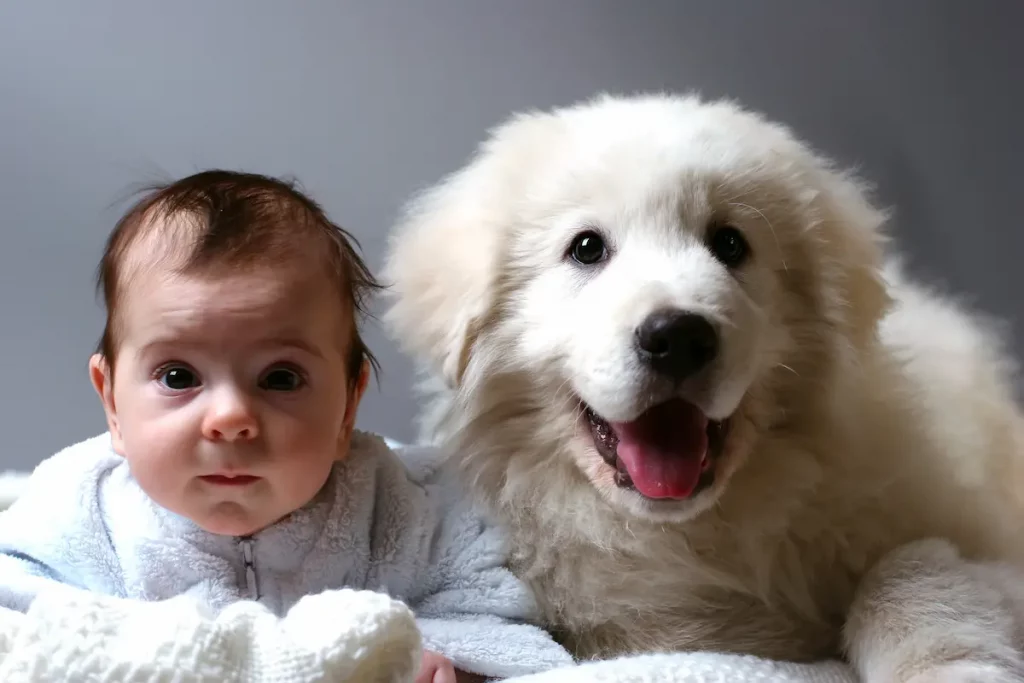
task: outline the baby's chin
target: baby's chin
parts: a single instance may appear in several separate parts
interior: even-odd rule
[[[240,537],[246,537],[251,536],[268,527],[272,523],[262,524],[255,524],[225,520],[192,520],[202,529],[211,534],[223,536]]]
[[[195,524],[208,533],[225,536],[244,537],[253,535],[275,523],[281,517],[268,517],[264,515],[256,515],[239,504],[232,502],[218,503],[213,509],[199,514],[190,515],[186,514]]]

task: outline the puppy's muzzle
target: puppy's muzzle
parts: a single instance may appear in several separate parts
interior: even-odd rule
[[[719,339],[715,328],[704,316],[678,309],[672,308],[656,311],[647,316],[635,331],[635,344],[637,353],[642,362],[659,374],[676,381],[682,381],[697,373],[714,360],[718,353]]]

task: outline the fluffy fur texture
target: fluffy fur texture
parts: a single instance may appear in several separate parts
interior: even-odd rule
[[[1024,545],[1018,533],[1024,487],[1024,424],[1012,391],[1014,369],[991,327],[964,307],[906,280],[885,259],[884,214],[872,206],[860,182],[832,166],[781,126],[728,102],[708,102],[689,96],[599,97],[566,109],[518,114],[495,129],[469,163],[414,200],[394,233],[385,274],[395,297],[386,319],[406,350],[422,363],[430,398],[423,435],[454,449],[472,486],[515,530],[515,570],[536,589],[549,624],[582,659],[640,652],[709,649],[801,660],[847,655],[869,682],[1024,681],[1021,647]],[[712,484],[683,500],[650,499],[615,483],[615,469],[599,456],[581,404],[609,421],[633,419],[654,404],[680,395],[729,427]],[[636,360],[634,332],[646,315],[667,305],[698,313],[715,323],[721,345],[715,361],[685,382],[666,382]],[[708,245],[712,229],[723,224],[740,230],[751,255],[737,268],[727,268]],[[609,254],[601,263],[586,267],[568,257],[575,237],[587,229],[603,236]]]

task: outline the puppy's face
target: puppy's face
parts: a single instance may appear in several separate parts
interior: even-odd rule
[[[482,184],[477,191],[494,193],[463,246],[486,249],[477,265],[484,285],[455,292],[447,327],[465,330],[453,353],[440,354],[452,384],[476,361],[477,388],[486,391],[488,374],[519,372],[532,376],[538,433],[561,424],[559,457],[570,460],[609,503],[633,514],[657,520],[684,520],[711,506],[779,410],[777,405],[803,376],[824,372],[840,347],[856,346],[868,338],[885,300],[875,275],[873,233],[879,219],[852,185],[828,171],[784,131],[725,104],[705,105],[689,99],[608,100],[514,125],[460,179],[465,185],[494,173],[500,185]],[[391,277],[402,283],[403,273],[393,259]],[[513,459],[523,442],[505,449]],[[463,208],[479,201],[465,194]],[[521,395],[506,400],[530,405]],[[406,299],[423,295],[405,288]]]
[[[786,293],[778,275],[788,267],[777,232],[792,227],[780,211],[771,219],[759,208],[772,200],[762,188],[755,205],[749,188],[731,183],[725,170],[701,166],[683,149],[666,160],[659,159],[660,146],[648,145],[608,150],[608,158],[582,168],[566,168],[564,177],[551,179],[550,196],[533,205],[538,209],[513,235],[517,257],[513,264],[516,305],[508,310],[525,367],[550,368],[578,405],[574,458],[598,489],[611,500],[644,514],[675,516],[707,505],[725,484],[732,422],[755,380],[780,364],[792,342],[779,304]],[[619,175],[622,163],[645,170],[642,184]]]

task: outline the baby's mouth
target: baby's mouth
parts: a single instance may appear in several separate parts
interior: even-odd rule
[[[695,405],[682,399],[676,398],[654,406],[634,420],[626,422],[612,422],[604,419],[588,406],[584,405],[585,413],[596,450],[605,462],[615,469],[615,481],[618,486],[636,491],[647,498],[684,500],[692,497],[713,483],[716,461],[724,445],[728,422],[711,420]]]
[[[211,475],[205,475],[198,477],[203,481],[210,484],[218,486],[222,486],[241,487],[250,485],[262,479],[256,476],[241,474],[234,475],[224,474],[213,474]]]

